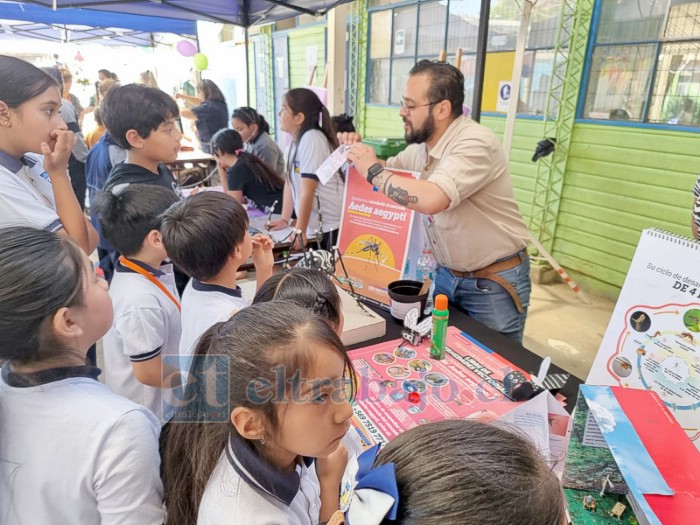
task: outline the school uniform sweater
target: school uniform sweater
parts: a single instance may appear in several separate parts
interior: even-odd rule
[[[315,525],[319,523],[320,505],[320,486],[313,459],[307,458],[292,472],[279,470],[268,463],[255,452],[250,445],[237,435],[232,435],[207,485],[200,504],[197,525]]]
[[[55,232],[63,228],[55,209],[55,200],[49,176],[43,168],[43,156],[31,154],[25,155],[19,160],[0,150],[0,227],[17,225],[30,226]]]
[[[203,283],[193,278],[188,284],[183,294],[182,303],[182,332],[180,340],[179,351],[181,356],[183,369],[189,369],[190,360],[186,358],[193,354],[197,343],[206,330],[218,322],[227,320],[240,309],[249,305],[249,301],[244,298],[241,290],[238,286],[234,289],[212,284]]]
[[[145,277],[117,262],[109,293],[113,303],[114,315],[112,327],[104,337],[105,383],[115,392],[147,408],[160,419],[169,420],[169,411],[163,402],[168,402],[167,390],[145,385],[137,380],[134,375],[132,363],[144,362],[160,356],[164,364],[175,368],[179,367],[178,349],[181,329],[180,313],[174,302],[160,289]],[[175,299],[180,299],[175,285],[172,264],[166,264],[156,269],[138,261],[132,261],[161,282]]]
[[[96,379],[101,370],[87,366],[55,368],[31,374],[15,374],[6,363],[0,372],[0,524],[15,525],[59,524],[144,525],[163,523],[162,488],[159,473],[158,437],[160,424],[148,410],[116,394]]]

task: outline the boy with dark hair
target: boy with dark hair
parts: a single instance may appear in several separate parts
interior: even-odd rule
[[[183,198],[183,194],[171,172],[163,163],[174,162],[177,158],[182,136],[179,125],[179,111],[174,99],[159,89],[136,84],[131,84],[110,89],[103,101],[103,112],[102,117],[112,139],[127,152],[125,162],[113,166],[104,188],[106,192],[115,187],[131,184],[146,184],[163,186],[176,194],[179,198]],[[175,267],[175,278],[178,291],[183,293],[188,277]],[[108,256],[114,261],[118,255],[110,251]]]
[[[201,335],[213,324],[226,320],[238,310],[247,306],[250,302],[245,299],[236,283],[236,276],[239,266],[247,261],[251,255],[255,267],[258,287],[272,274],[273,259],[271,238],[261,235],[251,236],[248,230],[248,216],[242,205],[230,195],[219,192],[203,192],[189,197],[170,208],[162,217],[161,232],[166,249],[173,262],[192,277],[183,294],[182,309],[182,332],[180,342],[180,355],[190,355]]]
[[[162,263],[167,256],[160,232],[160,215],[180,199],[169,189],[152,185],[116,186],[100,195],[97,207],[105,238],[122,254],[117,263],[109,291],[114,307],[114,317],[111,330],[104,336],[105,383],[114,391],[152,410],[156,416],[162,417],[161,387],[177,386],[169,381],[177,369],[164,366],[162,356],[177,355],[181,328],[179,295],[176,289],[172,265]]]
[[[170,189],[181,198],[182,194],[171,172],[163,163],[174,162],[177,158],[182,135],[178,123],[179,111],[177,105],[173,99],[161,90],[136,84],[112,88],[105,97],[102,118],[112,137],[127,153],[125,162],[113,167],[105,187],[107,189],[123,184],[151,184],[163,186]]]

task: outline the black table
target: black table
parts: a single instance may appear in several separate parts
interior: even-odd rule
[[[460,329],[521,369],[529,373],[536,373],[539,369],[542,358],[528,350],[521,344],[493,330],[472,318],[457,308],[451,306],[449,324]],[[370,307],[376,313],[386,319],[386,335],[380,338],[376,338],[346,347],[350,350],[365,347],[383,342],[401,338],[401,330],[402,326],[395,322],[388,311]],[[566,410],[571,413],[576,403],[580,384],[582,380],[572,374],[561,392],[566,398]],[[565,373],[566,371],[553,364],[549,368],[550,373]]]

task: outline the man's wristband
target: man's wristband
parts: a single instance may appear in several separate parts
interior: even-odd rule
[[[376,163],[368,168],[367,177],[367,181],[374,186],[373,180],[384,171],[384,167],[379,164],[380,163]]]

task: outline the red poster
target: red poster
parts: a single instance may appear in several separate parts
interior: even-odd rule
[[[445,360],[430,359],[428,339],[416,348],[403,340],[390,341],[351,351],[350,356],[358,376],[358,390],[355,397],[353,423],[365,444],[385,443],[404,431],[427,422],[446,419],[469,418],[492,420],[504,415],[520,405],[506,398],[502,380],[507,373],[520,369],[455,327],[449,327]],[[409,401],[410,392],[420,393],[418,402]]]
[[[356,293],[379,305],[389,305],[387,286],[390,282],[401,279],[406,262],[415,212],[396,203],[374,188],[359,174],[354,165],[350,165],[345,186],[344,207],[339,234],[338,245],[344,265],[336,263],[336,275],[345,289],[351,291],[348,280],[350,280]],[[416,173],[392,169],[392,173],[400,176],[415,177]]]

